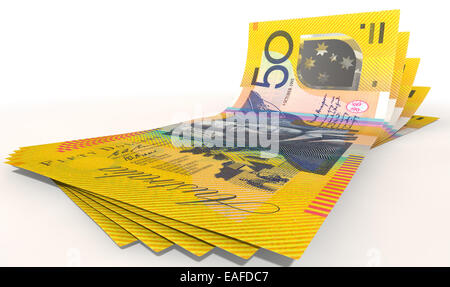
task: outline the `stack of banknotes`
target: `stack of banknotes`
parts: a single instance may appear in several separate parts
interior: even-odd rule
[[[300,258],[326,218],[330,213],[371,148],[378,146],[433,122],[438,118],[414,115],[430,88],[412,86],[419,64],[418,58],[406,58],[409,32],[399,32],[399,10],[253,23],[249,24],[249,39],[246,65],[241,85],[243,90],[236,102],[218,115],[149,130],[48,144],[22,147],[8,158],[8,164],[51,178],[120,248],[138,240],[157,253],[176,244],[199,257],[217,247],[246,259],[250,258],[260,247],[294,259]]]

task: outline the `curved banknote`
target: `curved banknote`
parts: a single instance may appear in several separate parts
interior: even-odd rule
[[[131,231],[128,225],[123,223],[124,220],[114,221],[82,200],[77,196],[83,191],[76,187],[69,186],[59,182],[55,182],[82,210],[104,230],[117,245],[122,246],[128,245],[139,239],[140,241],[156,251],[169,247],[171,244],[163,244],[155,242],[153,236],[148,236],[144,230],[144,232],[132,230]],[[404,135],[428,124],[438,119],[433,117],[414,116],[398,133],[397,133],[381,143],[379,145]],[[409,97],[405,111],[412,112],[417,109],[417,106],[421,103],[429,88],[425,87],[413,87],[413,96]],[[165,222],[171,225],[179,226],[182,222],[173,221]],[[145,214],[142,214],[141,210],[131,207],[136,213],[145,216]],[[86,193],[82,194],[82,195],[91,199],[97,198]],[[198,229],[191,225],[191,230],[187,231],[194,231],[194,235]],[[18,160],[16,152],[13,156],[13,160]],[[242,242],[242,249],[246,249],[246,244]],[[237,252],[234,254],[242,256],[242,252]],[[124,206],[124,204],[116,201],[115,202]],[[416,100],[411,101],[412,97]],[[243,256],[244,258],[248,258],[248,256]],[[103,198],[103,200],[107,200],[107,198]],[[133,237],[134,233],[137,237]],[[127,226],[129,231],[127,231]]]
[[[411,97],[415,93],[411,93],[413,84],[417,73],[420,60],[419,58],[406,58],[401,83],[398,95],[398,99],[392,115],[391,121],[383,125],[383,129],[378,136],[377,141],[374,143],[376,144],[388,138],[396,132],[397,132],[400,127],[404,125],[415,112],[416,110],[412,109],[412,107],[418,108],[418,105],[411,106],[416,100],[420,98],[424,99],[428,90],[419,90],[415,97]],[[410,102],[409,107],[405,107],[409,104],[407,103]]]
[[[248,54],[242,85],[244,89],[242,98],[235,107],[246,107],[246,100],[250,95],[263,99],[260,105],[261,108],[273,109],[285,112],[303,113],[312,116],[317,113],[316,108],[321,102],[325,94],[329,97],[339,97],[342,103],[335,113],[344,116],[357,114],[361,118],[387,119],[389,96],[393,84],[398,89],[399,76],[406,52],[407,37],[399,36],[398,30],[399,11],[378,12],[277,21],[260,22],[250,24]],[[319,113],[325,114],[325,110]],[[398,72],[394,73],[396,67]]]
[[[391,87],[385,121],[390,122],[393,116],[399,95],[404,74],[405,70],[405,64],[410,32],[400,32],[398,35],[397,49],[396,53],[396,57],[394,65],[394,69]]]
[[[116,220],[130,219],[168,240],[168,244],[177,243],[199,255],[209,251],[214,246],[225,247],[232,242],[238,242],[235,249],[244,245],[247,256],[259,248],[265,248],[292,258],[299,258],[343,192],[365,155],[376,139],[389,113],[389,102],[398,52],[398,11],[379,12],[259,23],[251,24],[248,59],[242,84],[243,92],[236,103],[219,115],[198,121],[187,122],[158,129],[112,136],[72,141],[25,148],[20,156],[11,161],[13,165],[33,171],[78,188],[76,195],[90,206],[94,206]],[[177,221],[184,230],[191,226],[190,238],[178,233],[179,228],[171,227]],[[214,234],[221,236],[216,241],[203,239]],[[141,235],[136,232],[129,232],[138,239]],[[206,234],[200,234],[199,230],[207,230]]]
[[[391,119],[390,124],[395,124],[398,120],[402,113],[407,101],[418,70],[420,59],[418,58],[407,58],[405,61],[405,69],[415,70],[413,73],[404,73],[403,75],[402,82],[398,98],[396,104],[395,110]]]
[[[438,117],[426,116],[415,115],[410,118],[411,119],[394,134],[388,138],[374,145],[373,147],[377,147],[393,140],[402,136],[406,135],[419,129],[434,122],[439,119]]]
[[[284,132],[280,134],[280,152],[276,157],[264,158],[260,156],[260,151],[245,147],[241,148],[220,149],[212,147],[173,147],[169,128],[127,135],[45,145],[27,156],[27,162],[14,162],[13,164],[39,173],[71,185],[157,213],[161,215],[219,233],[256,246],[266,248],[296,258],[302,253],[353,175],[372,141],[350,130],[339,132],[333,129],[312,127],[303,123],[299,117],[285,115],[280,121],[280,127]],[[267,226],[278,227],[276,236]],[[232,117],[217,117],[218,121]],[[282,239],[283,245],[277,244]]]
[[[75,196],[82,192],[86,192],[83,195],[93,200],[106,200],[120,208],[122,208],[153,221],[153,223],[174,228],[177,230],[161,230],[159,227],[157,230],[145,226],[138,227],[130,225],[127,221],[132,220],[121,213],[122,220],[117,221],[117,215],[113,218],[102,213],[98,214],[91,212],[92,206],[77,197],[75,202],[93,219],[97,222],[114,241],[120,246],[126,245],[120,240],[116,239],[118,235],[110,232],[110,222],[112,221],[118,224],[134,238],[136,238],[148,247],[156,252],[162,251],[175,243],[162,240],[159,235],[163,236],[164,238],[173,236],[178,230],[193,237],[192,239],[186,238],[178,238],[175,242],[186,248],[190,241],[197,239],[225,250],[237,256],[247,259],[251,257],[258,249],[257,247],[235,239],[207,230],[203,229],[153,213],[119,201],[93,193],[86,193],[88,191],[56,181],[55,182],[73,201],[74,199],[71,195]],[[39,147],[44,147],[45,145],[21,148],[13,154],[8,162],[14,165],[29,160],[28,153],[39,153]],[[126,135],[114,135],[116,136],[105,137],[96,140],[99,142],[107,141],[107,138],[122,138]],[[199,255],[198,248],[195,248],[197,252],[187,249],[190,252]],[[80,206],[78,202],[85,203]],[[160,234],[155,232],[159,229]],[[83,208],[87,205],[87,209]],[[117,213],[117,209],[113,210]]]
[[[138,241],[139,240],[121,226],[121,225],[105,216],[100,212],[94,208],[84,202],[77,197],[71,190],[74,187],[68,187],[62,184],[57,184],[65,194],[89,216],[92,220],[96,222],[109,237],[120,247],[124,247]],[[165,245],[163,248],[167,248]]]
[[[398,120],[401,116],[407,101],[417,73],[420,61],[420,58],[407,58],[405,61],[404,72],[402,78],[401,85],[396,103],[393,114],[389,123],[391,125],[395,125]]]
[[[394,126],[394,130],[398,130],[406,124],[411,119],[427,96],[430,90],[430,87],[420,87],[416,86],[412,87],[409,93],[408,98],[406,102],[403,110],[399,118]]]

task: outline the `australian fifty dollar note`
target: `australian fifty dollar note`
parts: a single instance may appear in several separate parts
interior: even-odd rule
[[[300,257],[343,191],[370,147],[376,139],[385,118],[395,63],[398,33],[398,11],[379,12],[257,23],[251,24],[248,58],[243,81],[243,92],[237,102],[223,113],[208,120],[199,132],[191,133],[191,142],[203,144],[190,147],[173,145],[174,133],[180,125],[118,136],[65,142],[36,147],[34,152],[28,154],[26,162],[14,162],[16,166],[36,172],[62,182],[139,208],[165,217],[230,237],[253,246],[265,248],[293,258]],[[228,124],[233,131],[259,135],[260,118],[269,119],[266,128],[278,134],[277,149],[272,149],[259,140],[256,146],[250,146],[245,140],[243,146],[213,146]],[[241,119],[250,113],[257,117],[256,125],[248,124]],[[205,134],[213,132],[214,136],[211,142],[204,142]],[[184,131],[195,123],[183,123]]]

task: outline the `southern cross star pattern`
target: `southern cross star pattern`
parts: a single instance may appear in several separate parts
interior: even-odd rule
[[[332,39],[328,40],[305,40],[300,51],[301,60],[297,68],[297,72],[302,82],[308,87],[333,88],[345,88],[352,87],[355,74],[356,62],[355,52],[349,44],[341,40]]]

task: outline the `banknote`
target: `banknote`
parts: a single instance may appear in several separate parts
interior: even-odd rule
[[[416,112],[427,95],[430,89],[429,87],[412,87],[409,91],[408,99],[407,100],[400,116],[396,123],[384,133],[384,135],[379,137],[379,139],[375,142],[374,146],[375,146],[387,139],[392,137],[395,133],[409,121],[415,112]]]
[[[128,244],[137,240],[130,232],[128,236],[121,234],[127,231],[126,230],[119,228],[120,230],[114,229],[112,233],[110,229],[112,219],[111,220],[97,211],[94,215],[92,210],[96,211],[96,209],[85,203],[76,196],[80,191],[77,187],[71,187],[58,182],[56,182],[61,189],[103,229],[119,246],[122,246]],[[415,102],[419,104],[424,99],[420,92],[415,94],[415,98],[419,98]],[[413,127],[420,128],[420,123],[429,123],[429,121],[423,119],[423,117],[419,116],[419,125],[417,124]],[[138,233],[134,235],[140,236],[141,242],[145,243],[147,241],[143,235]],[[420,87],[414,87],[413,90],[428,90],[428,88]],[[394,139],[402,134],[401,132],[393,138]],[[84,196],[89,197],[85,192]],[[106,217],[106,219],[102,219],[102,217]],[[147,244],[152,246],[155,244]],[[121,220],[117,221],[121,223]]]
[[[241,241],[225,236],[203,229],[164,217],[160,216],[157,214],[140,209],[134,206],[126,205],[115,200],[114,204],[118,204],[129,211],[163,225],[173,227],[182,232],[188,234],[205,242],[223,249],[239,257],[246,259],[250,258],[257,250],[258,248]],[[150,248],[157,252],[160,250],[160,244],[155,244],[154,241],[149,240],[150,235],[143,233],[138,233],[134,232],[133,234],[140,239],[143,238],[142,242]],[[26,150],[31,150],[29,149],[22,149],[13,154],[10,160],[12,161],[19,162],[26,161]],[[78,188],[71,186],[71,191],[76,194],[79,190]],[[56,181],[58,185],[63,186],[64,190],[69,186]],[[155,233],[155,230],[151,229],[147,224],[146,228],[152,233]],[[104,197],[101,199],[110,201],[112,200]],[[36,150],[31,149],[33,153]],[[84,195],[90,197],[87,193]],[[122,226],[126,228],[130,226]],[[182,246],[186,246],[186,244],[182,244]],[[120,226],[120,221],[117,222]]]
[[[408,98],[401,115],[393,127],[394,131],[397,131],[407,123],[418,109],[424,100],[428,93],[430,89],[429,87],[412,87],[409,93]]]
[[[396,125],[403,111],[408,99],[411,101],[409,97],[415,77],[417,73],[420,59],[416,58],[407,58],[404,65],[403,69],[402,78],[398,94],[398,98],[396,101],[396,106],[394,107],[391,119],[389,122],[385,122],[383,126],[377,139],[377,142],[381,141],[389,137],[396,132]],[[414,111],[411,115],[415,112]]]
[[[120,224],[126,230],[152,249],[155,245],[154,242],[154,237],[162,237],[166,243],[165,248],[174,244],[176,244],[194,254],[194,255],[201,256],[212,250],[213,246],[206,243],[193,237],[180,232],[177,230],[164,225],[158,224],[151,220],[130,212],[106,201],[103,201],[99,199],[95,200],[86,196],[82,191],[77,190],[75,195],[81,200],[90,206],[94,208],[110,219]],[[62,183],[58,183],[59,186],[64,186]],[[71,188],[70,187],[65,186],[66,190]],[[72,188],[71,192],[75,192]]]
[[[330,17],[251,24],[247,68],[254,63],[252,81],[246,87],[244,74],[242,94],[237,103],[218,116],[206,120],[189,122],[158,129],[109,137],[71,141],[24,149],[29,152],[26,161],[13,161],[13,165],[28,169],[69,185],[178,221],[227,236],[254,246],[265,248],[296,259],[301,255],[345,188],[378,134],[380,125],[386,117],[397,48],[398,10]],[[336,67],[328,66],[323,57],[329,53],[329,63],[340,62]],[[294,49],[300,52],[296,60],[292,54]],[[255,53],[259,55],[259,62],[253,59]],[[323,75],[323,69],[329,70],[330,74]],[[375,29],[379,33],[375,42]],[[281,50],[286,43],[287,52]]]
[[[402,83],[398,98],[396,104],[395,110],[392,118],[391,119],[390,124],[395,124],[399,118],[403,110],[408,98],[412,85],[413,85],[418,68],[420,62],[420,58],[408,58],[405,62],[405,70],[407,65],[416,71],[415,73],[403,73]]]
[[[393,140],[417,130],[425,126],[434,122],[439,119],[438,117],[426,116],[415,115],[411,117],[409,121],[394,134],[381,142],[377,143],[374,147],[377,147]]]
[[[279,30],[277,25],[282,25],[284,21],[256,23],[250,24],[250,33],[249,48],[246,69],[242,83],[243,89],[242,96],[233,107],[241,109],[260,109],[287,112],[295,112],[304,119],[311,118],[315,121],[323,119],[339,123],[339,118],[345,118],[351,115],[371,120],[375,118],[389,121],[399,104],[396,99],[401,96],[401,85],[409,37],[409,33],[403,32],[392,35],[391,41],[396,42],[394,51],[390,52],[389,57],[393,63],[392,75],[383,88],[371,73],[370,66],[365,61],[376,62],[385,60],[377,57],[363,57],[362,50],[366,56],[370,48],[378,49],[372,45],[377,24],[371,23],[369,33],[359,33],[360,38],[354,37],[355,26],[350,25],[345,33],[304,34],[299,35],[295,23],[303,21],[310,23],[323,23],[323,19],[313,19],[287,20],[292,26],[285,30]],[[341,105],[329,115],[327,109],[313,110],[326,91],[328,96],[339,97]],[[384,125],[382,120],[372,121],[372,126],[378,125],[380,135],[386,134],[390,126]],[[384,34],[378,44],[385,45],[385,22],[380,23],[380,36]],[[364,23],[359,26],[360,31],[368,28]],[[369,36],[369,45],[364,40],[364,36]],[[366,76],[373,78],[369,86]],[[376,91],[375,96],[369,91]],[[360,83],[361,78],[366,80]],[[364,61],[364,69],[361,68]]]
[[[413,86],[409,93],[407,101],[400,117],[411,118],[418,109],[425,99],[430,90],[430,87],[414,86]]]
[[[254,184],[258,184],[257,183],[255,180],[251,179],[251,180],[253,180],[248,182],[254,185],[256,186],[258,186]],[[227,201],[226,203],[224,198],[221,202],[225,202],[226,204],[230,204],[233,202],[228,203]],[[230,167],[227,168],[230,168],[231,171],[232,167],[231,165]],[[269,176],[265,175],[265,179],[266,178]],[[263,188],[263,186],[260,187]],[[264,178],[263,176],[262,178]]]
[[[326,17],[250,23],[248,53],[244,75],[241,85],[244,89],[243,101],[251,92],[266,100],[258,107],[296,113],[315,114],[314,109],[326,93],[331,97],[339,96],[343,104],[337,112],[341,114],[348,113],[347,106],[357,112],[362,117],[383,119],[387,118],[389,97],[393,80],[399,41],[398,24],[399,11],[382,11],[384,12],[354,14]],[[403,53],[399,52],[397,67],[401,67]],[[402,51],[406,51],[407,41],[401,41]],[[364,102],[363,106],[356,106],[351,103],[358,104]],[[237,105],[245,106],[244,102],[238,102]]]
[[[71,192],[71,188],[69,188],[62,184],[58,185],[65,194],[78,206],[101,228],[118,246],[123,247],[131,244],[139,240],[121,226],[107,217],[94,208],[90,206],[81,200]]]
[[[285,156],[270,158],[264,161],[250,150],[239,150],[240,155],[247,154],[247,158],[260,160],[249,160],[253,166],[236,165],[231,159],[237,153],[230,150],[231,158],[221,157],[228,152],[217,153],[211,148],[197,148],[175,149],[168,140],[164,142],[166,134],[155,130],[138,141],[120,140],[96,146],[68,151],[61,157],[49,160],[45,151],[33,154],[26,163],[16,165],[84,189],[131,204],[150,211],[232,237],[295,258],[309,242],[314,232],[330,210],[319,206],[332,206],[333,199],[338,199],[340,193],[351,178],[362,158],[361,154],[366,151],[372,142],[364,145],[366,138],[350,134],[326,134],[328,140],[321,140],[323,134],[292,141],[287,137],[286,144],[280,143],[280,149],[285,151]],[[267,225],[285,229],[284,233],[278,233],[275,241],[267,232]],[[297,153],[288,147],[302,145]],[[322,154],[314,154],[316,148],[322,149]],[[307,222],[314,223],[306,233]],[[292,199],[297,204],[295,212],[292,208]],[[285,128],[290,127],[295,120],[286,123]],[[286,243],[281,246],[276,244],[279,239]],[[55,150],[59,145],[46,147]],[[256,234],[268,236],[262,238]]]
[[[405,67],[404,69],[405,64],[410,33],[408,32],[400,32],[398,36],[398,40],[394,71],[389,98],[388,108],[387,115],[385,119],[386,122],[390,122],[395,110],[395,108],[399,95],[402,82],[403,74],[405,71]]]
[[[414,125],[414,129],[412,128],[408,128],[409,131],[414,131],[412,130],[416,129],[423,127],[419,124],[423,124],[425,123],[427,124],[431,122],[423,119],[423,118],[436,119],[438,118],[425,117],[419,116],[416,118],[418,118],[422,119],[418,121],[419,125],[417,124]],[[407,130],[403,129],[396,134],[391,137],[380,144],[380,145],[384,143],[406,134],[406,132],[402,132]],[[413,87],[413,91],[417,89],[418,90],[425,90],[430,88],[418,87]],[[56,182],[60,188],[64,190],[65,186],[63,184]],[[71,187],[71,190],[75,191],[79,191],[79,189],[75,187]],[[96,218],[91,216],[91,218],[95,221],[97,221]],[[85,192],[85,196],[89,197],[89,196],[88,192],[87,195]],[[83,209],[82,205],[79,207]],[[419,95],[415,95],[420,97],[420,92]],[[416,101],[419,102],[420,100]],[[105,232],[107,232],[106,229]],[[423,101],[423,96],[422,99]],[[405,109],[406,111],[406,106]]]

